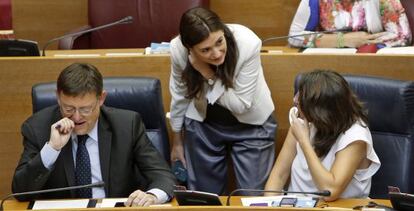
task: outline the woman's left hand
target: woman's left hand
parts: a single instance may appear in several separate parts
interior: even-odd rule
[[[302,144],[305,142],[309,142],[310,140],[310,133],[309,122],[305,119],[307,118],[302,119],[294,115],[292,115],[292,126],[291,124],[292,133],[297,141],[301,144]]]

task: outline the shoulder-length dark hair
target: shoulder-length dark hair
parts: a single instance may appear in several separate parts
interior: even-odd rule
[[[346,81],[341,75],[335,72],[327,70],[317,70],[302,74],[299,84],[299,105],[302,112],[306,119],[314,125],[317,130],[313,140],[313,146],[318,157],[324,157],[329,151],[339,135],[347,130],[357,121],[363,121],[363,125],[367,127],[368,121],[367,114],[364,110],[362,104],[355,95]]]
[[[195,45],[203,41],[209,37],[210,33],[222,30],[227,44],[227,49],[224,62],[220,67],[212,66],[213,70],[216,70],[216,77],[221,79],[226,89],[233,87],[233,81],[238,55],[237,46],[233,35],[229,28],[221,21],[217,14],[210,10],[200,7],[196,7],[187,11],[182,15],[180,23],[180,36],[182,44],[186,47],[188,51]],[[192,98],[197,97],[203,88],[204,79],[200,73],[193,68],[188,60],[182,75],[182,79],[187,87],[187,92],[186,97],[191,99]]]

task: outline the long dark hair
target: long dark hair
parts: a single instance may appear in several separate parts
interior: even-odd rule
[[[233,35],[229,28],[223,23],[216,13],[210,10],[200,7],[196,7],[187,11],[182,15],[180,23],[180,36],[182,44],[189,50],[191,48],[195,45],[203,41],[209,37],[210,33],[222,30],[227,44],[227,48],[224,63],[218,67],[212,66],[214,70],[218,69],[216,72],[216,77],[220,79],[226,88],[233,88],[233,79],[238,56],[237,46]],[[182,75],[182,79],[187,87],[187,92],[186,97],[191,99],[192,98],[197,97],[203,88],[204,79],[200,73],[193,68],[188,60]]]
[[[346,81],[340,74],[329,70],[315,70],[315,71],[304,73],[301,78],[299,84],[299,106],[305,118],[315,126],[317,131],[314,137],[313,146],[318,157],[324,157],[329,151],[339,135],[347,130],[357,121],[361,120],[364,122],[364,126],[367,126],[368,121],[367,114],[364,110],[362,104],[355,95]]]

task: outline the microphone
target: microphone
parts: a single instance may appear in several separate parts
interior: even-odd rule
[[[233,191],[232,191],[227,198],[226,205],[226,206],[230,206],[230,198],[236,193],[246,191],[244,192],[267,193],[265,192],[274,193],[293,194],[309,194],[321,196],[330,196],[331,194],[332,193],[328,190],[319,191],[315,192],[311,192],[295,191],[276,190],[269,190],[251,189],[237,189]]]
[[[331,30],[319,31],[312,32],[303,34],[290,35],[284,36],[275,36],[267,38],[263,40],[262,39],[262,44],[266,43],[267,42],[284,39],[286,39],[298,37],[314,35],[318,34],[327,33],[345,32],[349,32],[353,30],[352,29],[351,27],[343,27],[345,28]]]
[[[45,56],[45,51],[48,46],[52,43],[59,40],[69,37],[80,35],[91,32],[114,26],[117,25],[124,24],[128,24],[133,22],[133,17],[131,16],[127,16],[117,21],[107,24],[99,26],[82,31],[77,32],[65,35],[49,40],[43,47],[42,52],[42,56]]]
[[[12,197],[18,196],[31,195],[36,194],[40,194],[52,192],[56,192],[72,190],[79,189],[87,188],[100,187],[104,186],[106,184],[102,181],[98,182],[85,185],[72,186],[60,188],[47,189],[43,190],[34,191],[22,192],[18,193],[10,194],[6,196],[1,199],[0,210],[1,211],[3,211],[3,203],[8,199]]]

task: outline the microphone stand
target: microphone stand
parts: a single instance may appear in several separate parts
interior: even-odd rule
[[[79,189],[97,187],[101,187],[105,185],[106,184],[102,181],[101,181],[99,182],[98,182],[86,185],[71,186],[69,187],[57,188],[42,190],[34,191],[22,192],[18,193],[10,194],[6,196],[1,199],[0,207],[0,211],[3,211],[3,203],[8,199],[15,196],[29,195],[46,193],[53,192],[65,191]]]
[[[109,27],[121,24],[128,24],[133,22],[133,18],[132,16],[128,16],[115,22],[103,25],[93,28],[86,30],[64,35],[53,39],[48,41],[43,47],[42,52],[42,56],[45,56],[45,51],[48,46],[52,43],[59,40],[69,37],[80,35],[91,32],[95,31]]]
[[[331,192],[327,190],[325,190],[318,192],[310,192],[294,191],[276,190],[266,190],[248,189],[237,189],[233,191],[232,191],[227,198],[226,205],[226,206],[230,206],[230,202],[231,196],[232,196],[236,193],[244,191],[247,192],[252,192],[265,193],[267,192],[272,193],[291,194],[309,194],[323,196],[330,196],[331,194]]]

